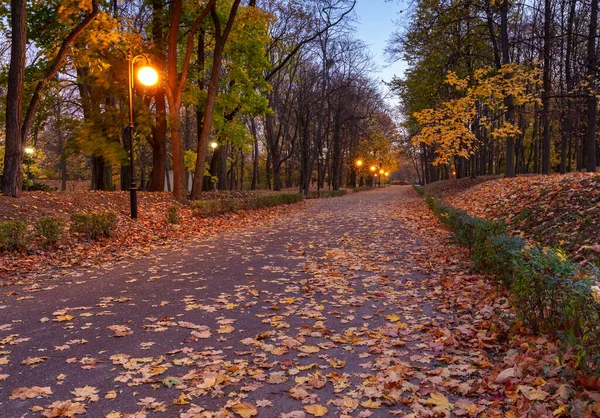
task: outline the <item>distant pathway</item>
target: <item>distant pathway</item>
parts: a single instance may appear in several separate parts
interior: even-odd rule
[[[226,232],[216,239],[191,244],[179,251],[164,250],[140,260],[119,262],[110,269],[79,270],[66,277],[49,277],[40,288],[8,287],[0,298],[0,417],[72,416],[85,413],[92,417],[202,417],[253,416],[258,412],[260,417],[345,416],[361,417],[454,412],[471,406],[467,394],[484,375],[490,349],[484,333],[476,333],[480,317],[459,317],[457,307],[446,304],[430,274],[441,275],[436,266],[445,253],[431,250],[442,238],[438,231],[421,230],[418,221],[426,209],[411,187],[394,187],[316,201],[301,212],[266,227],[259,225],[244,232]]]

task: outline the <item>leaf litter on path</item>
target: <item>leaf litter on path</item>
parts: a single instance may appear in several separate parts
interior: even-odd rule
[[[450,416],[566,416],[576,410],[593,415],[600,396],[592,389],[574,391],[565,374],[569,358],[562,357],[556,345],[544,338],[518,334],[509,324],[513,314],[506,294],[485,278],[472,273],[465,249],[449,244],[448,234],[409,188],[390,189],[317,202],[306,209],[266,227],[260,225],[178,252],[166,251],[158,257],[121,270],[91,270],[81,275],[93,288],[70,284],[44,293],[45,303],[54,304],[49,310],[26,298],[11,310],[2,310],[3,323],[12,323],[0,335],[2,355],[7,359],[0,372],[8,374],[3,386],[16,398],[4,406],[16,417],[33,408],[46,416],[73,416],[87,412],[89,416],[140,417],[161,414],[183,417],[278,416],[284,417],[337,416],[367,417],[380,415],[427,417]],[[69,320],[44,322],[47,340],[33,338],[42,317],[51,317],[53,312]],[[69,357],[53,348],[68,345]],[[23,316],[27,309],[35,312],[30,319]],[[22,384],[35,378],[38,386]]]

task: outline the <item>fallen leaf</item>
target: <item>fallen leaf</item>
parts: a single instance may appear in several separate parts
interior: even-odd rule
[[[305,410],[310,414],[315,416],[316,417],[320,417],[325,416],[328,412],[328,408],[319,404],[312,404],[314,405],[309,405],[304,407]]]

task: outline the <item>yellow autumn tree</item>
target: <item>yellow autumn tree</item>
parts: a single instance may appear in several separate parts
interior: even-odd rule
[[[528,67],[513,63],[504,65],[498,72],[487,66],[476,70],[472,76],[462,79],[453,72],[447,74],[445,82],[462,93],[461,97],[443,102],[438,108],[422,110],[413,114],[420,125],[420,133],[413,138],[414,145],[425,144],[434,147],[436,154],[434,165],[448,164],[454,157],[468,158],[477,150],[478,140],[474,128],[478,126],[489,128],[493,138],[499,140],[504,139],[510,135],[520,134],[518,127],[508,122],[504,117],[507,110],[504,99],[508,96],[512,96],[514,106],[540,101],[537,87],[541,84],[539,67]]]

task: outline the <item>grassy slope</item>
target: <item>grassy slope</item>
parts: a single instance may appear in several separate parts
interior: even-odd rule
[[[508,226],[511,233],[523,236],[546,246],[560,247],[577,260],[600,261],[600,238],[598,233],[600,226],[600,174],[572,173],[566,175],[528,176],[509,179],[499,178],[494,179],[484,178],[476,186],[471,179],[454,180],[452,184],[430,185],[427,192],[437,194],[436,190],[444,191],[441,195],[451,204],[479,217],[505,222]]]

